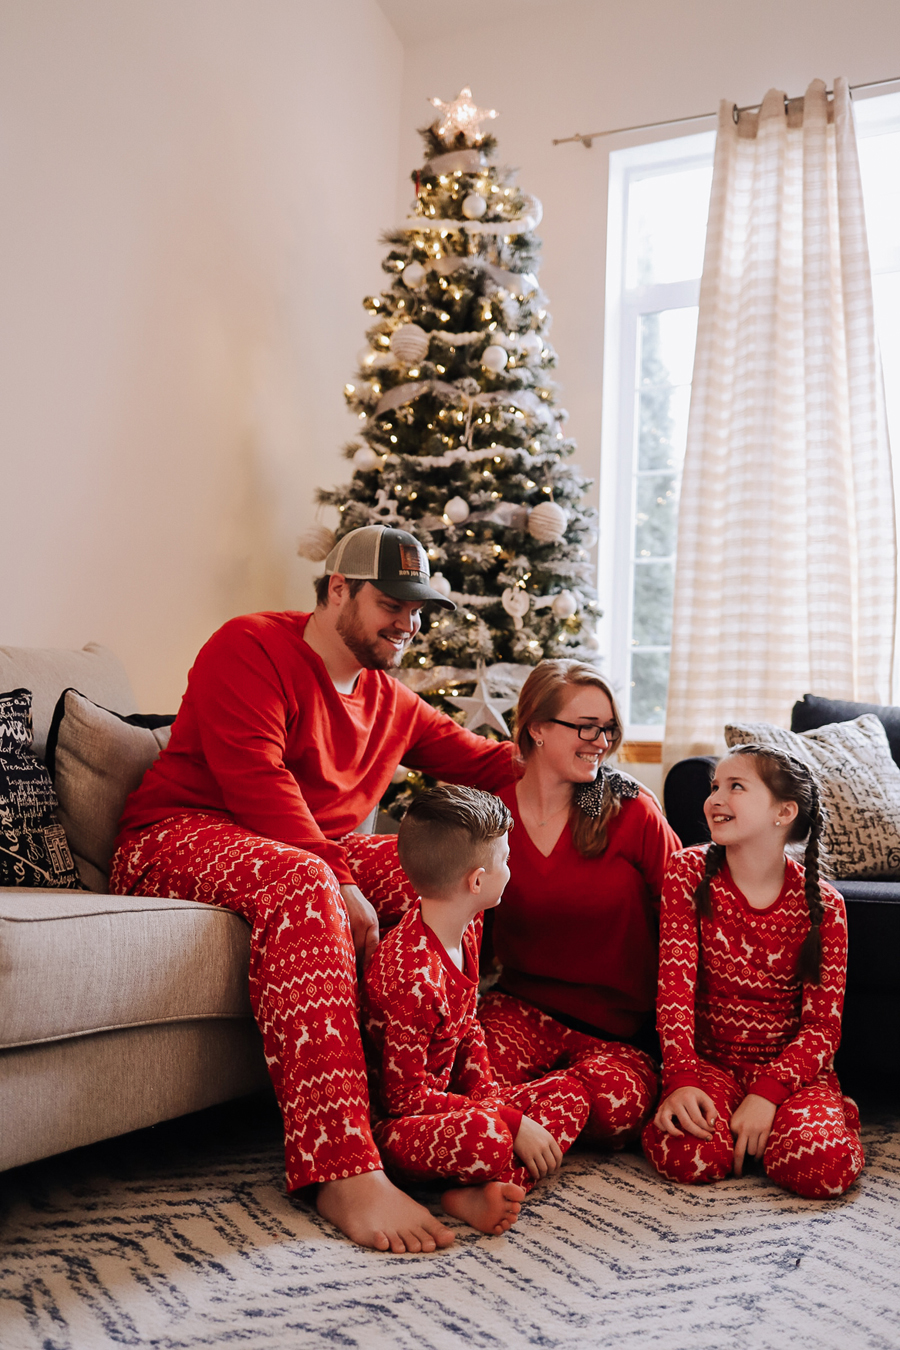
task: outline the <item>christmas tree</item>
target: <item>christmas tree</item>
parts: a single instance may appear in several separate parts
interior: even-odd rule
[[[451,104],[432,100],[440,115],[423,133],[427,161],[413,175],[416,193],[412,214],[400,228],[383,235],[389,285],[363,302],[372,319],[355,378],[345,386],[346,400],[359,419],[359,434],[344,449],[355,470],[348,486],[318,492],[318,502],[337,507],[341,521],[336,533],[318,526],[301,541],[301,554],[321,561],[340,535],[360,526],[379,522],[408,530],[421,540],[431,561],[432,585],[455,600],[458,609],[429,614],[399,676],[429,700],[473,728],[508,735],[505,717],[528,670],[546,656],[595,657],[597,605],[587,550],[595,543],[595,513],[582,504],[589,481],[567,462],[576,447],[561,429],[567,415],[556,403],[547,301],[538,284],[540,202],[514,185],[514,171],[492,164],[497,141],[480,131],[480,123],[497,114],[475,106],[467,88]]]

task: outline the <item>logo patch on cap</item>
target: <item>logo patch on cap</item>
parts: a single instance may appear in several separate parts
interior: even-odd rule
[[[423,549],[417,546],[399,543],[400,561],[399,575],[422,575],[427,578],[429,574],[427,562]]]

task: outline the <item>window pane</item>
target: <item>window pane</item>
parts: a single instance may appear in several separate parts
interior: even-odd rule
[[[677,515],[679,478],[675,473],[642,475],[637,480],[635,526],[635,553],[638,558],[667,558],[675,554],[677,531]],[[635,600],[637,608],[637,594]]]
[[[668,678],[669,654],[666,650],[657,652],[633,652],[631,661],[630,720],[637,725],[660,726],[664,724]]]
[[[900,465],[897,460],[900,449],[900,271],[873,276],[873,285],[876,327],[881,352],[888,420],[895,465],[895,482],[900,489]]]
[[[690,398],[690,385],[674,389],[662,386],[643,390],[640,394],[639,419],[638,470],[673,468],[680,469],[684,459]]]
[[[700,167],[631,177],[628,192],[626,287],[632,289],[640,285],[664,283],[694,278],[701,275],[712,171],[711,163]]]
[[[634,597],[634,607],[632,623],[632,642],[634,646],[668,645],[671,635],[674,566],[671,561],[649,562],[645,563],[638,561],[635,566]]]
[[[697,331],[698,311],[697,305],[642,315],[640,323],[641,350],[640,357],[640,383],[683,385],[691,382]]]

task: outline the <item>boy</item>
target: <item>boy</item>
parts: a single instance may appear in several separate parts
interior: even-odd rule
[[[381,941],[365,973],[362,1000],[363,1025],[370,1059],[374,1136],[386,1165],[409,1178],[451,1178],[459,1183],[441,1196],[444,1210],[485,1233],[502,1234],[516,1219],[525,1194],[539,1178],[555,1171],[589,1116],[589,1097],[581,1084],[561,1072],[503,1091],[494,1080],[477,1016],[478,958],[483,910],[498,905],[509,874],[507,833],[513,822],[507,807],[493,795],[466,787],[440,786],[414,799],[398,832],[398,858],[421,899]]]

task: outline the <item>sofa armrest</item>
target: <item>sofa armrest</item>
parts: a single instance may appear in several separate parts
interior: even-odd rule
[[[710,784],[717,760],[715,756],[697,756],[678,761],[667,774],[664,785],[664,807],[668,823],[679,837],[683,847],[709,842],[710,836],[702,806],[709,794]]]

